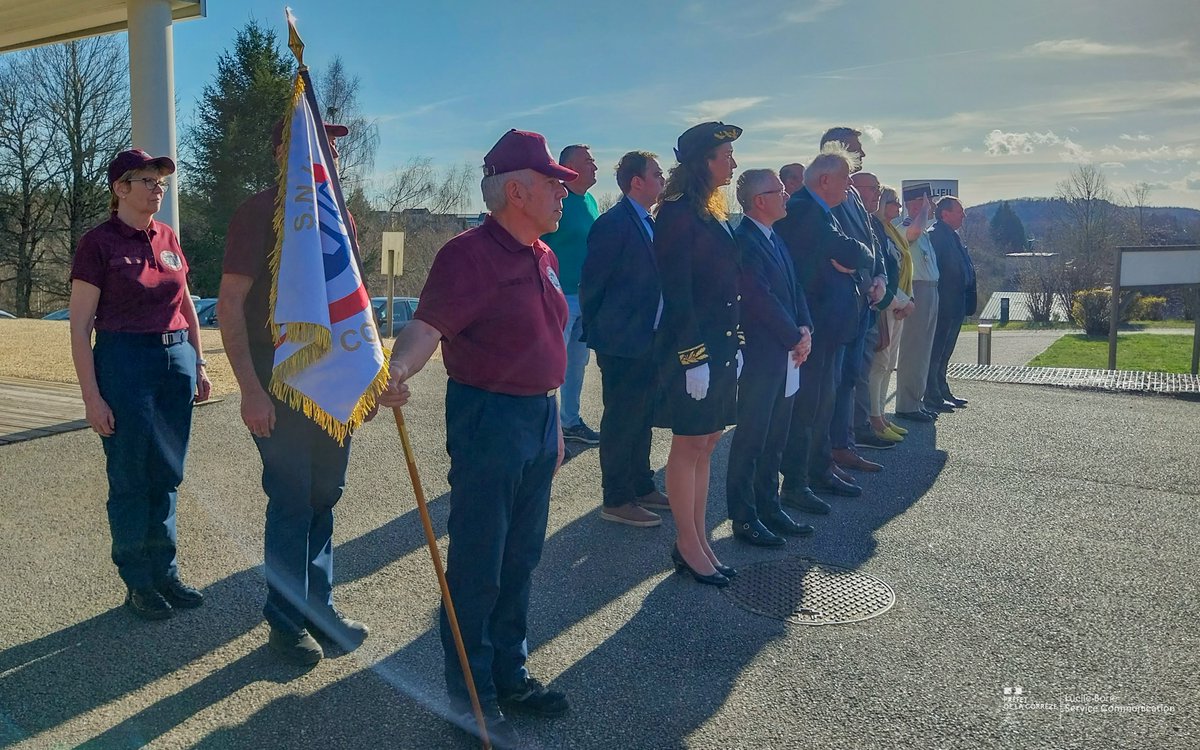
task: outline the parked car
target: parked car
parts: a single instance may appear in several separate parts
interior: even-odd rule
[[[217,314],[217,298],[201,298],[194,301],[194,304],[200,326],[205,327],[218,327]]]
[[[69,320],[69,308],[61,308],[63,309],[56,310],[42,317],[43,320]]]
[[[6,311],[0,309],[0,319],[16,319],[16,316]]]
[[[393,304],[395,323],[394,330],[398,331],[411,320],[417,308],[419,298],[403,297],[393,297]],[[381,332],[385,335],[387,334],[387,296],[372,297],[371,301],[377,323]]]

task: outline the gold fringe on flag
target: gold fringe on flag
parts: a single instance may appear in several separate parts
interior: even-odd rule
[[[271,323],[273,342],[279,346],[282,332],[291,342],[301,344],[301,348],[286,360],[273,367],[269,391],[291,408],[301,412],[334,438],[341,446],[347,436],[362,425],[368,413],[375,408],[378,396],[386,389],[389,377],[387,363],[390,359],[390,350],[383,348],[383,364],[352,412],[348,421],[344,423],[330,415],[310,398],[285,381],[329,354],[332,348],[331,332],[329,328],[313,323],[286,323],[286,330],[274,321],[274,312],[277,304],[279,273],[284,235],[283,226],[287,186],[287,174],[293,114],[304,96],[305,88],[302,76],[296,75],[290,105],[284,117],[283,129],[284,157],[279,160],[273,224],[276,240],[268,260],[272,280],[269,302],[272,316]]]

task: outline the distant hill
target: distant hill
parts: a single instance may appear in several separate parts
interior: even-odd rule
[[[1200,210],[1181,207],[1146,207],[1144,211],[1148,227],[1161,234],[1167,241],[1186,242],[1189,229],[1194,235],[1200,224]],[[1047,236],[1056,216],[1061,209],[1063,200],[1055,198],[1018,198],[1007,201],[1024,225],[1028,236],[1042,238]],[[968,224],[987,226],[1002,201],[992,201],[968,208]],[[1114,204],[1114,208],[1122,221],[1132,225],[1136,222],[1136,209]]]

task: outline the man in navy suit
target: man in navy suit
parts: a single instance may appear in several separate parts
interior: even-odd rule
[[[736,539],[755,546],[776,547],[785,544],[784,536],[811,535],[814,527],[796,523],[781,508],[779,494],[779,467],[791,420],[791,404],[798,380],[796,373],[791,393],[787,388],[789,370],[802,364],[812,347],[812,324],[803,291],[798,288],[793,264],[787,249],[771,227],[787,214],[785,185],[771,169],[744,171],[738,180],[736,194],[745,214],[734,235],[743,254],[738,286],[741,292],[741,326],[745,336],[743,367],[738,380],[737,423],[728,459],[727,484],[728,512]]]
[[[596,220],[587,238],[587,252],[580,280],[580,304],[585,342],[596,352],[602,380],[603,412],[599,442],[603,495],[602,520],[639,527],[658,526],[662,519],[650,509],[669,510],[666,497],[654,487],[649,459],[656,375],[653,342],[663,306],[653,245],[653,221],[649,213],[666,183],[655,154],[635,150],[624,155],[616,167],[616,179],[624,197]]]
[[[856,269],[872,261],[871,249],[846,234],[830,210],[846,200],[851,170],[858,166],[858,158],[839,142],[830,142],[805,170],[805,188],[789,199],[786,216],[773,227],[788,248],[808,303],[814,327],[812,351],[800,371],[802,386],[793,406],[793,416],[781,466],[784,479],[781,500],[784,505],[813,513],[829,513],[829,506],[814,494],[813,490],[849,496],[861,495],[861,488],[841,481],[834,475],[829,434],[838,377],[847,345],[858,337],[862,295],[867,292],[855,279]]]

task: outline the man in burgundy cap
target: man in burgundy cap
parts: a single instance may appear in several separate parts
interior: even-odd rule
[[[258,448],[263,464],[262,484],[268,499],[264,535],[264,556],[268,591],[263,613],[271,628],[268,649],[284,662],[307,667],[320,661],[325,653],[317,639],[349,651],[361,644],[369,632],[366,626],[342,615],[333,605],[333,508],[343,493],[351,438],[340,444],[313,421],[267,392],[275,357],[270,324],[270,296],[272,281],[267,259],[277,243],[273,225],[277,186],[272,186],[246,199],[235,211],[228,230],[218,304],[222,340],[241,393],[241,415]],[[325,128],[336,164],[335,138],[349,133],[346,126],[327,124]],[[277,162],[282,156],[283,120],[277,122],[271,136]],[[350,232],[356,232],[352,217],[346,217]]]
[[[485,155],[482,194],[489,213],[483,224],[451,239],[436,255],[413,320],[396,339],[391,362],[392,381],[379,404],[398,407],[408,398],[404,383],[423,367],[440,343],[448,380],[445,403],[450,492],[447,580],[490,735],[502,746],[514,741],[514,733],[499,709],[555,717],[568,711],[566,696],[543,686],[526,671],[526,627],[532,573],[540,558],[546,531],[551,481],[564,455],[556,392],[565,379],[566,353],[562,331],[568,314],[554,253],[538,238],[557,229],[567,191],[563,184],[578,175],[555,162],[541,134],[511,130]],[[447,691],[463,727],[475,732],[465,683],[443,605],[441,623]]]

